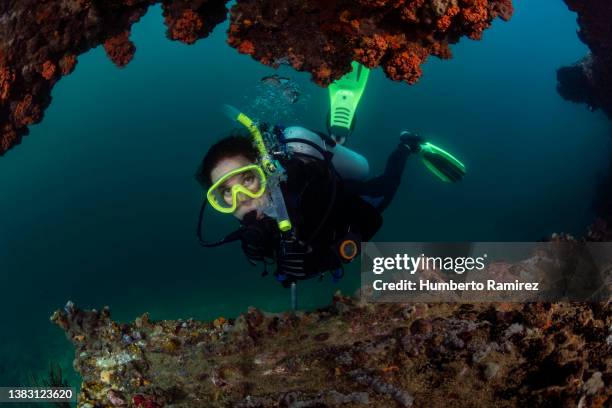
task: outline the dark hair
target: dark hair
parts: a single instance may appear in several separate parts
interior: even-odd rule
[[[255,163],[258,157],[258,152],[253,144],[252,139],[249,134],[244,131],[233,131],[230,135],[220,140],[212,145],[204,157],[195,175],[196,180],[204,187],[208,187],[212,186],[211,173],[213,169],[222,159],[231,157],[242,156]]]

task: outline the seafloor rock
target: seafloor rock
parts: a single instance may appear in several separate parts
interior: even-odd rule
[[[232,7],[228,42],[242,53],[249,54],[262,63],[275,66],[281,63],[288,63],[298,70],[311,72],[315,82],[326,85],[350,71],[352,59],[370,67],[381,66],[390,79],[415,83],[421,75],[421,65],[430,54],[444,59],[452,57],[448,44],[455,43],[463,36],[480,39],[484,30],[490,26],[492,20],[498,16],[506,20],[512,16],[513,8],[511,0],[333,0],[326,1],[307,0],[242,0]]]
[[[13,146],[19,143],[22,137],[28,133],[28,126],[39,122],[51,99],[51,91],[56,82],[63,76],[71,73],[75,67],[77,56],[102,43],[110,59],[118,66],[125,66],[133,57],[136,48],[129,39],[131,26],[142,17],[150,5],[161,0],[107,0],[103,1],[83,0],[9,0],[0,2],[0,156]],[[163,0],[163,9],[169,37],[190,43],[209,34],[214,26],[226,18],[225,0]]]
[[[557,73],[558,83],[558,90],[562,97],[573,102],[586,103],[592,110],[601,109],[612,119],[612,2],[605,0],[564,0],[570,9],[578,14],[577,20],[580,28],[578,35],[581,41],[585,43],[592,52],[582,60],[572,66],[560,68]]]
[[[539,407],[605,407],[612,401],[612,318],[610,303],[444,304],[369,304],[337,294],[331,306],[313,312],[290,314],[268,314],[253,308],[236,319],[219,318],[212,322],[190,320],[152,321],[147,314],[128,324],[114,323],[107,308],[100,312],[79,310],[70,302],[50,319],[63,328],[76,349],[74,367],[83,377],[78,407],[117,406],[144,407],[359,407],[363,406],[384,407]]]
[[[232,20],[228,41],[241,52],[250,54],[265,64],[275,65],[286,61],[297,69],[311,71],[316,82],[326,84],[350,70],[350,60],[355,59],[370,67],[381,65],[392,79],[415,83],[421,74],[420,64],[431,54],[443,58],[450,58],[449,43],[455,43],[463,34],[477,40],[495,17],[509,18],[512,13],[512,0],[331,0],[326,2],[309,0],[238,0],[232,11]],[[131,26],[143,15],[151,4],[161,3],[168,37],[189,44],[207,36],[215,26],[227,17],[226,0],[8,0],[0,3],[0,157],[28,133],[28,126],[39,122],[51,99],[51,89],[61,76],[69,74],[75,68],[76,56],[102,43],[110,59],[121,68],[133,58],[135,47],[129,38]]]

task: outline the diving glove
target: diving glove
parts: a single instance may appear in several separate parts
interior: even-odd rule
[[[258,237],[254,237],[251,233],[249,237],[246,233],[241,240],[241,247],[249,262],[254,266],[257,262],[264,261],[265,248],[261,245],[258,244]]]
[[[261,220],[257,220],[257,212],[254,210],[244,215],[242,223],[241,247],[249,262],[253,265],[261,261],[266,262],[264,258],[273,256],[272,243],[275,238],[276,232],[274,221],[266,216]]]

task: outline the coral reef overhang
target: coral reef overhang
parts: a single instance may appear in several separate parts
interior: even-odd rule
[[[249,54],[262,63],[272,65],[288,63],[297,69],[311,72],[315,82],[325,85],[349,71],[351,60],[357,60],[370,67],[381,66],[391,79],[415,83],[421,75],[420,66],[429,55],[450,59],[449,44],[456,42],[464,35],[477,40],[495,17],[509,19],[513,10],[511,0],[328,0],[238,0],[232,8],[228,42],[240,52]],[[132,25],[144,15],[150,5],[161,2],[168,38],[190,44],[207,36],[215,26],[227,18],[226,0],[47,0],[9,0],[0,3],[0,156],[19,143],[28,132],[28,126],[40,122],[51,101],[51,90],[59,79],[73,71],[78,55],[102,44],[111,60],[119,67],[125,66],[133,57],[136,48],[129,38]]]
[[[351,61],[357,61],[371,68],[381,66],[389,78],[414,84],[422,74],[420,66],[430,54],[444,59],[452,57],[448,44],[456,43],[463,36],[478,40],[494,18],[510,19],[514,9],[511,0],[334,0],[325,2],[316,0],[241,0],[232,8],[228,42],[241,52],[249,54],[262,63],[275,66],[281,63],[288,63],[296,69],[311,72],[314,82],[325,86],[351,70]]]
[[[610,303],[444,304],[371,304],[337,294],[330,306],[313,312],[269,314],[253,308],[235,319],[219,318],[212,322],[190,320],[152,321],[146,313],[131,323],[120,324],[112,321],[108,308],[98,311],[79,310],[70,302],[50,318],[64,330],[76,349],[74,367],[83,377],[78,407],[115,406],[146,407],[326,407],[330,406],[420,407],[511,407],[564,406],[607,407],[612,398],[609,384],[612,377],[612,342]]]
[[[217,24],[225,20],[227,15],[226,0],[107,0],[103,1],[87,0],[11,0],[0,2],[0,156],[20,142],[22,137],[28,133],[28,126],[40,122],[44,111],[51,103],[51,90],[60,79],[74,71],[78,55],[102,44],[109,58],[119,67],[127,65],[133,57],[136,48],[129,38],[132,25],[140,19],[152,4],[161,3],[168,37],[189,44],[207,36]]]
[[[557,73],[558,83],[557,89],[562,97],[568,100],[579,103],[586,103],[591,110],[602,109],[611,120],[612,117],[612,2],[600,0],[564,0],[571,11],[577,12],[577,20],[579,27],[578,35],[581,41],[587,45],[591,52],[585,58],[571,66],[560,68]]]

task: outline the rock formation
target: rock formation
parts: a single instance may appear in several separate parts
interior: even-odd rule
[[[450,57],[449,43],[454,43],[463,35],[477,40],[495,17],[509,18],[512,13],[512,0],[335,0],[325,1],[303,0],[238,0],[232,11],[228,42],[241,52],[249,54],[264,64],[276,65],[286,61],[297,69],[310,71],[318,84],[325,85],[350,70],[350,60],[355,59],[370,67],[381,65],[391,79],[415,83],[421,75],[420,64],[431,54],[445,59]],[[126,66],[134,56],[135,46],[130,40],[130,27],[140,19],[152,4],[161,3],[168,37],[189,44],[207,36],[217,24],[225,20],[227,13],[226,0],[8,0],[0,3],[0,157],[28,133],[28,126],[39,122],[51,100],[51,89],[60,78],[72,72],[80,54],[102,44],[110,59],[119,67]]]
[[[456,43],[463,35],[478,40],[496,17],[507,20],[512,16],[513,8],[511,0],[336,0],[323,2],[314,0],[241,0],[232,9],[228,42],[242,53],[249,54],[262,63],[273,66],[283,63],[288,63],[298,70],[311,72],[314,81],[324,86],[351,70],[350,63],[354,60],[372,68],[380,65],[389,78],[414,84],[422,74],[420,66],[430,54],[444,59],[452,57],[448,44]]]
[[[581,41],[585,43],[590,49],[590,54],[572,66],[560,68],[557,73],[559,93],[566,99],[574,102],[585,103],[593,110],[602,109],[612,119],[612,23],[612,2],[604,0],[564,0],[570,9],[578,14],[577,21],[580,28],[578,35]]]
[[[56,311],[51,320],[63,328],[76,349],[74,367],[83,376],[78,406],[84,408],[115,406],[140,407],[426,407],[547,407],[554,406],[605,407],[612,399],[610,384],[612,377],[612,316],[609,303],[445,304],[370,304],[337,294],[331,306],[314,312],[269,314],[253,308],[235,319],[218,318],[212,322],[190,320],[152,321],[147,314],[128,324],[114,323],[107,307],[100,312],[79,310],[70,301],[64,309]]]
[[[0,3],[0,156],[13,146],[19,143],[22,137],[28,133],[28,126],[40,122],[44,111],[51,103],[51,90],[59,79],[73,71],[79,55],[98,45],[103,45],[108,56],[119,67],[125,66],[133,57],[136,48],[129,38],[131,26],[143,16],[150,5],[158,0],[107,0],[102,2],[91,0],[8,0]],[[162,3],[169,38],[190,43],[209,34],[213,27],[226,18],[225,0],[167,0]]]

